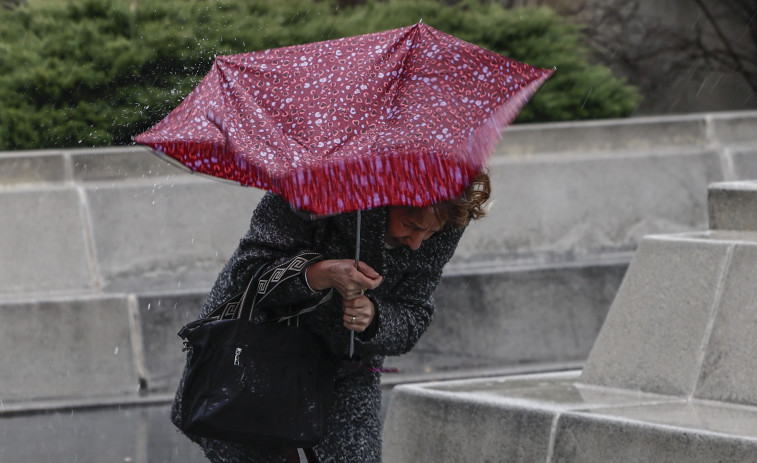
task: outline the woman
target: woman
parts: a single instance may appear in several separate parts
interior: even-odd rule
[[[337,357],[347,358],[351,330],[356,331],[354,355],[363,366],[357,368],[344,365],[337,370],[334,398],[324,440],[313,448],[309,460],[324,463],[381,462],[379,370],[385,356],[405,354],[413,347],[430,323],[434,309],[432,294],[440,280],[443,267],[451,257],[468,222],[482,217],[490,189],[488,176],[481,172],[459,198],[426,208],[392,207],[362,211],[361,268],[355,268],[353,256],[356,239],[356,213],[351,213],[315,220],[302,219],[281,197],[267,193],[253,214],[250,228],[221,273],[203,308],[202,317],[229,297],[243,291],[253,274],[263,265],[265,274],[287,266],[299,255],[316,253],[323,258],[302,270],[301,277],[291,278],[275,287],[267,298],[268,304],[257,306],[265,318],[281,317],[284,306],[291,311],[310,306],[321,299],[329,291],[334,291],[331,299],[316,309],[299,317],[299,324],[324,339]],[[298,461],[296,449],[251,447],[208,439],[196,439],[212,462],[238,463]],[[171,417],[176,422],[181,410],[181,396],[177,394]]]

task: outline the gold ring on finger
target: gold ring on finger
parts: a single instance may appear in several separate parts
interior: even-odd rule
[[[351,318],[351,323],[354,324],[356,320],[356,318],[357,317],[353,316]]]

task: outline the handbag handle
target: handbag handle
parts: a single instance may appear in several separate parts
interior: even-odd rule
[[[241,308],[238,312],[240,319],[246,319],[251,322],[254,318],[256,304],[270,295],[275,288],[284,281],[297,276],[313,263],[324,259],[322,255],[315,253],[303,253],[278,266],[261,273],[266,265],[262,265],[250,280],[243,294],[239,304]],[[278,323],[311,312],[331,298],[334,288],[330,288],[328,292],[316,303],[293,314],[280,317],[269,323]]]
[[[206,316],[197,320],[190,322],[181,329],[178,334],[182,339],[186,340],[194,330],[207,323],[218,320],[241,319],[253,320],[255,304],[271,293],[276,286],[286,279],[296,276],[310,264],[323,259],[321,255],[314,253],[306,253],[297,256],[281,265],[269,270],[264,273],[267,263],[260,266],[248,283],[243,293],[238,293],[220,304]],[[333,291],[332,287],[317,303],[293,314],[280,317],[269,323],[278,323],[311,312],[331,298]],[[266,277],[261,285],[261,274],[270,276]]]

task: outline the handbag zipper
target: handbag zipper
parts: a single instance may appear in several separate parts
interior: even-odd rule
[[[239,361],[242,350],[241,348],[237,347],[235,352],[234,363],[235,366],[239,366],[240,365],[240,361]]]

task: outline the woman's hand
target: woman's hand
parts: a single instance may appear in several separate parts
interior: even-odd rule
[[[375,314],[375,309],[371,300],[365,296],[360,296],[350,300],[345,300],[343,306],[343,322],[345,327],[356,332],[362,332],[366,330],[374,320]]]
[[[311,288],[318,291],[330,288],[336,289],[345,301],[353,300],[364,297],[365,290],[375,289],[384,279],[373,269],[363,262],[359,262],[359,269],[355,267],[354,260],[345,259],[341,260],[324,260],[309,266],[306,270],[306,277]]]

